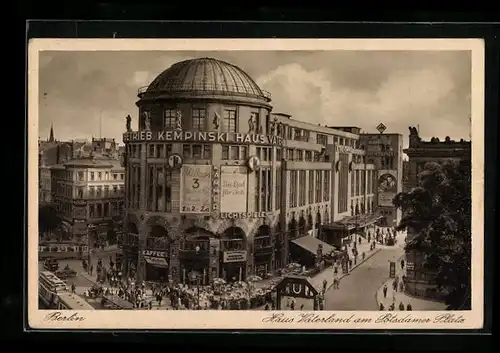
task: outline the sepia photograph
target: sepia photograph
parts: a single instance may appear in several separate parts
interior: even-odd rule
[[[356,40],[249,40],[34,39],[29,44],[28,136],[29,152],[28,317],[31,328],[112,329],[337,329],[480,328],[483,322],[484,46],[481,40],[468,39]]]

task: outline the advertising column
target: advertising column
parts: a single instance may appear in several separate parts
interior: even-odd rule
[[[77,253],[80,258],[85,258],[88,254],[89,249],[88,244],[89,239],[88,235],[87,226],[87,200],[73,200],[73,235],[75,238],[75,246],[78,250]]]

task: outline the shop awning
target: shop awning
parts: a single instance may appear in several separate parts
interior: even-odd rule
[[[378,215],[359,215],[357,216],[349,216],[339,221],[333,223],[327,224],[322,225],[322,228],[326,229],[341,230],[352,230],[357,228],[361,228],[373,224],[384,216]]]
[[[166,259],[162,257],[156,257],[148,256],[144,256],[145,261],[150,265],[157,267],[164,267],[162,268],[168,267],[168,263]]]
[[[292,244],[293,243],[305,250],[315,255],[317,254],[318,247],[321,243],[323,250],[323,254],[329,254],[336,250],[335,248],[329,244],[322,241],[312,236],[307,235],[302,237],[292,240]]]

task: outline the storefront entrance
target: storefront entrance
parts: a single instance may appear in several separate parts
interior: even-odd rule
[[[230,227],[222,234],[221,239],[220,277],[228,282],[245,281],[246,275],[247,253],[246,235],[242,229],[238,227]]]
[[[141,255],[145,262],[145,281],[158,282],[166,283],[169,279],[169,271],[170,249],[171,241],[165,228],[159,225],[155,225],[151,229],[146,240],[146,247],[142,250]]]

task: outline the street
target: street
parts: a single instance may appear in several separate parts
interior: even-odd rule
[[[389,261],[397,261],[404,253],[402,248],[398,246],[384,249],[376,254],[341,280],[340,285],[340,289],[334,289],[330,287],[325,296],[325,310],[333,310],[337,311],[346,310],[354,310],[365,311],[378,310],[376,299],[376,292],[389,277]]]
[[[330,288],[325,295],[325,305],[324,310],[347,311],[357,310],[364,311],[378,310],[376,299],[376,292],[389,277],[389,261],[397,261],[404,253],[402,246],[384,246],[382,250],[377,253],[356,268],[348,275],[341,279],[339,289]],[[300,298],[296,298],[296,303],[295,310],[300,310],[301,305],[304,305],[303,310],[313,310],[313,300],[309,300]],[[284,298],[281,305],[282,310],[289,310],[286,306],[288,298]],[[332,277],[331,282],[333,279],[333,272]]]
[[[92,287],[93,283],[80,274],[83,272],[85,272],[82,265],[82,260],[59,260],[59,269],[63,269],[67,265],[72,269],[77,272],[77,276],[70,278],[65,279],[65,281],[70,287],[73,283],[76,288],[76,292],[79,294],[83,293],[88,288]],[[97,266],[97,262],[99,258],[100,258],[105,266],[109,266],[109,256],[113,256],[113,260],[115,260],[115,254],[120,251],[115,249],[114,250],[100,251],[93,255],[91,261],[94,267],[94,273]],[[39,261],[39,271],[43,271],[43,261]]]

